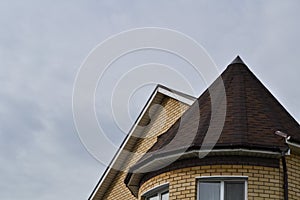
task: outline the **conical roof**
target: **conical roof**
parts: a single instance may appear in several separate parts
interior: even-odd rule
[[[159,157],[174,152],[179,149],[186,148],[185,152],[197,149],[203,149],[204,145],[210,146],[210,138],[204,140],[209,128],[213,130],[221,127],[209,127],[212,120],[211,96],[210,91],[218,93],[218,83],[221,79],[224,84],[226,96],[226,102],[220,100],[219,105],[215,112],[214,117],[225,112],[221,109],[226,109],[226,113],[224,125],[221,130],[221,133],[213,149],[237,149],[262,150],[280,152],[288,148],[282,138],[273,133],[278,130],[288,133],[291,137],[293,141],[300,142],[300,128],[298,123],[286,110],[257,78],[249,69],[238,55],[221,75],[197,100],[170,129],[160,136],[155,144],[150,148],[148,152],[137,164],[138,165],[146,162],[153,157]],[[196,124],[197,128],[195,135],[192,133]]]
[[[241,59],[239,55],[230,63],[233,64],[245,64],[242,59]]]

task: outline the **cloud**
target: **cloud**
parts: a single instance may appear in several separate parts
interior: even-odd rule
[[[299,63],[298,57],[300,52],[298,18],[299,20],[299,1],[258,1],[239,2],[235,1],[212,2],[208,1],[134,1],[130,4],[124,1],[31,1],[2,1],[0,7],[0,23],[1,27],[0,40],[0,145],[1,154],[0,159],[0,199],[86,199],[94,187],[105,167],[89,155],[77,136],[72,117],[72,87],[78,69],[83,60],[94,46],[111,35],[127,29],[146,26],[157,26],[171,28],[190,35],[205,47],[221,71],[239,53],[251,69],[267,86],[299,122],[300,116],[299,108],[300,97],[298,85]],[[107,130],[114,123],[112,118],[100,114],[99,116]],[[124,139],[124,134],[116,132],[110,136],[117,143]],[[142,105],[146,102],[137,94],[135,104]],[[115,73],[123,74],[121,69]]]

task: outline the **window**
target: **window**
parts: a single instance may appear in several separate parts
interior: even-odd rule
[[[169,200],[169,192],[168,190],[169,186],[168,184],[164,184],[162,185],[161,185],[152,189],[149,191],[148,191],[142,195],[142,199],[147,200]]]
[[[167,191],[163,192],[159,193],[161,192],[159,192],[150,197],[146,197],[146,200],[169,200],[169,192]]]
[[[247,181],[246,177],[213,177],[209,177],[205,178],[200,178],[198,184],[198,200],[247,200]]]

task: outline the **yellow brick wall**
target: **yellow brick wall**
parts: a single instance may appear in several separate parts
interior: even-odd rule
[[[282,166],[279,168],[274,168],[257,166],[235,165],[215,165],[211,166],[200,166],[176,170],[159,175],[145,182],[141,187],[139,191],[139,196],[154,187],[169,182],[170,200],[181,199],[196,199],[197,183],[196,177],[203,176],[248,176],[248,200],[265,200],[270,199],[279,200],[283,200],[283,183]],[[188,106],[170,98],[165,98],[162,103],[165,109],[165,112],[160,112],[153,118],[154,122],[145,131],[148,136],[146,139],[140,139],[137,143],[136,148],[132,151],[141,153],[142,154],[129,158],[127,163],[125,163],[127,170],[131,166],[156,142],[157,136],[168,130],[173,123],[177,120],[188,107]],[[290,200],[300,200],[300,156],[296,155],[287,156],[287,164],[289,180],[289,196]],[[136,200],[124,183],[127,172],[119,172],[115,178],[111,186],[102,199],[115,200]]]
[[[287,167],[288,173],[289,191],[289,200],[299,200],[300,198],[300,156],[298,155],[293,155],[293,154],[291,155],[286,157]]]
[[[148,136],[144,139],[140,139],[137,143],[136,147],[132,152],[140,152],[140,156],[135,154],[135,156],[128,159],[128,163],[125,163],[127,170],[141,158],[142,154],[147,152],[147,150],[157,141],[157,136],[163,133],[169,129],[172,124],[176,121],[189,106],[171,98],[167,97],[163,99],[162,105],[165,111],[157,113],[158,114],[151,119],[155,121],[150,125],[152,126],[147,126],[147,129],[145,131]],[[125,178],[127,174],[126,172],[120,172],[115,179],[110,188],[105,194],[103,199],[114,200],[137,200],[131,193],[124,183]]]
[[[197,177],[204,176],[248,176],[248,200],[282,200],[282,178],[281,173],[279,168],[264,167],[258,166],[236,165],[214,165],[210,166],[200,166],[180,169],[164,173],[150,179],[140,186],[139,197],[145,192],[156,186],[166,183],[169,183],[169,190],[170,200],[195,200],[197,195]]]

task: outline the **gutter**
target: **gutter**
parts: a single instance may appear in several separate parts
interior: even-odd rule
[[[295,143],[290,141],[292,139],[291,136],[290,136],[287,134],[281,131],[276,131],[275,134],[284,138],[285,139],[285,143],[289,146],[293,146],[299,148],[300,148],[300,144]]]
[[[187,156],[189,155],[196,154],[198,158],[198,156],[203,153],[205,154],[209,153],[213,153],[217,154],[221,153],[230,154],[239,154],[237,153],[253,154],[264,155],[268,157],[276,157],[280,158],[281,153],[279,150],[278,152],[267,150],[254,150],[243,148],[239,148],[235,149],[222,149],[204,150],[200,150],[184,151],[177,153],[172,151],[170,152],[163,153],[160,155],[151,156],[134,165],[130,170],[134,173],[142,172],[144,167],[145,168],[153,164],[158,163],[159,168],[163,167],[161,163],[164,163],[164,161],[168,162],[168,160],[172,160],[174,161],[183,156]]]
[[[297,144],[289,141],[291,137],[290,136],[287,140],[286,138],[286,144],[290,145],[288,146],[293,146],[299,148],[300,148],[300,144]]]
[[[124,182],[134,196],[137,196],[137,192],[136,194],[135,188],[140,180],[140,179],[143,174],[148,172],[152,170],[159,169],[164,167],[164,162],[169,163],[168,161],[172,160],[173,161],[178,160],[178,158],[185,156],[189,156],[194,157],[195,155],[198,159],[200,153],[207,153],[209,152],[214,154],[217,155],[223,154],[228,155],[255,155],[261,157],[271,158],[275,158],[279,159],[282,155],[280,151],[277,152],[265,150],[252,150],[243,148],[240,148],[236,149],[226,149],[204,150],[195,150],[187,152],[182,153],[172,154],[175,152],[172,152],[168,155],[164,155],[160,157],[150,157],[134,166],[131,167],[128,174],[127,174]]]

